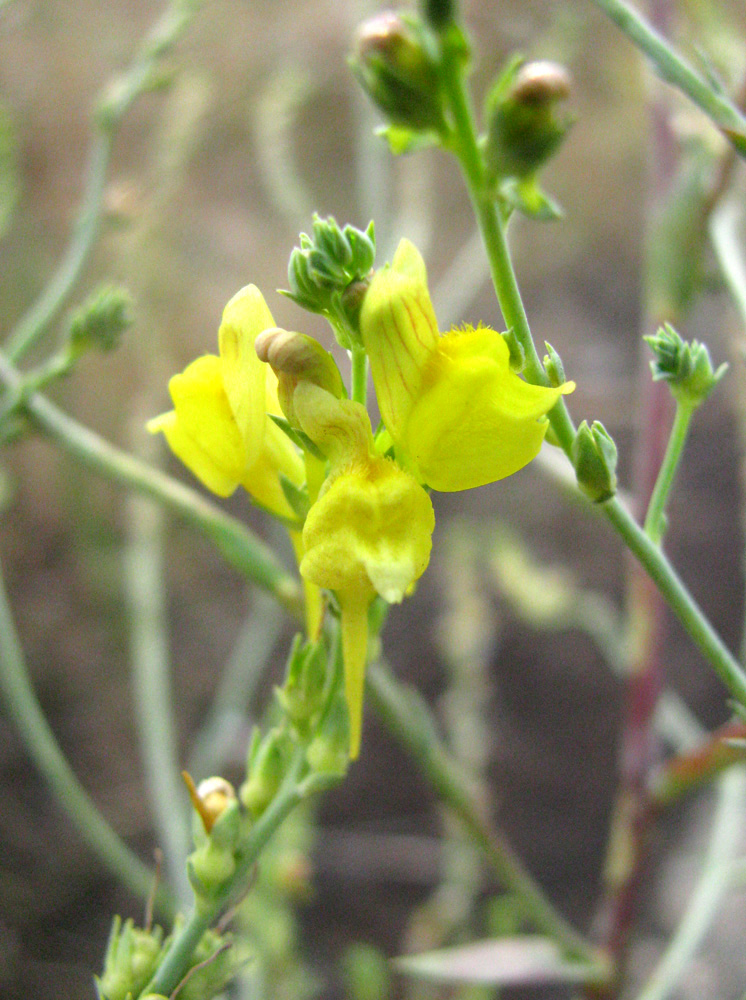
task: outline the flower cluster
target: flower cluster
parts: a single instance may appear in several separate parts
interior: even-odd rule
[[[351,758],[356,757],[360,748],[364,675],[368,651],[368,612],[376,595],[389,603],[399,602],[411,591],[428,564],[435,521],[428,490],[453,491],[474,488],[511,475],[534,459],[548,428],[547,414],[573,383],[550,387],[527,384],[511,367],[510,349],[503,335],[486,327],[455,329],[441,335],[428,291],[425,265],[417,249],[405,239],[390,264],[366,279],[357,334],[369,361],[383,425],[374,437],[366,407],[347,397],[344,382],[331,355],[309,336],[278,329],[260,292],[250,284],[227,304],[219,331],[219,354],[199,358],[168,383],[175,409],[149,422],[151,432],[163,432],[172,450],[211,491],[226,497],[241,484],[258,504],[285,521],[294,533],[300,574],[308,586],[332,592],[340,617]],[[305,504],[290,501],[302,494]]]

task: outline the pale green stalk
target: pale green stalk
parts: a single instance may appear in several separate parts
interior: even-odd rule
[[[168,878],[182,906],[191,898],[185,867],[190,840],[188,801],[180,776],[171,689],[170,666],[163,578],[163,511],[139,496],[131,496],[127,505],[128,535],[124,563],[125,591],[127,600],[133,686],[140,748],[149,800],[159,844],[163,850]]]
[[[592,0],[617,26],[651,61],[660,77],[686,94],[729,138],[733,132],[740,141],[733,144],[742,157],[746,154],[746,118],[726,95],[715,89],[699,76],[691,66],[636,10],[623,0]]]
[[[666,530],[666,521],[665,508],[684,449],[692,417],[696,407],[686,401],[677,399],[674,420],[663,459],[657,477],[644,522],[644,529],[655,545],[660,545]]]
[[[104,818],[77,778],[59,746],[34,693],[11,611],[3,577],[0,569],[0,688],[8,714],[18,730],[29,753],[60,803],[93,851],[118,879],[140,898],[146,898],[152,889],[154,874],[124,843]],[[168,902],[162,893],[161,904]]]
[[[711,931],[724,896],[732,882],[735,860],[740,850],[746,805],[746,772],[742,766],[736,766],[719,779],[717,787],[718,801],[707,853],[697,886],[692,893],[682,919],[670,940],[656,968],[635,1000],[662,1000],[677,995],[678,987],[689,971],[691,962],[705,938]]]
[[[351,398],[365,406],[367,405],[368,383],[368,363],[367,354],[364,348],[354,343],[350,352],[351,362]]]
[[[185,30],[201,4],[201,0],[172,0],[145,40],[138,55],[128,70],[108,85],[100,99],[96,120],[96,131],[89,156],[84,192],[74,232],[61,263],[39,297],[10,333],[4,349],[11,361],[18,361],[43,335],[62,309],[80,276],[96,240],[101,222],[108,168],[117,131],[123,117],[137,97],[152,87],[156,77],[159,64]]]
[[[104,477],[151,498],[199,530],[212,541],[230,564],[249,580],[266,590],[294,617],[302,616],[302,601],[299,583],[281,565],[272,551],[244,525],[193,490],[109,443],[61,411],[40,393],[32,393],[27,396],[22,394],[24,411],[38,428],[83,465]],[[0,353],[0,379],[12,393],[17,391],[23,380],[17,370]]]

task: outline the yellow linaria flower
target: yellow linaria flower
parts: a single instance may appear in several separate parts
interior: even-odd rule
[[[241,484],[258,503],[277,515],[296,518],[281,489],[280,473],[298,485],[304,481],[304,466],[297,449],[266,414],[281,414],[277,396],[277,380],[271,369],[260,362],[254,349],[255,338],[266,328],[274,326],[274,320],[259,290],[251,284],[239,291],[226,305],[218,335],[220,356],[206,355],[197,359],[169,381],[169,391],[175,408],[149,421],[148,430],[152,433],[163,432],[173,452],[209,490],[226,498]]]
[[[398,603],[409,592],[428,564],[435,518],[429,497],[416,480],[392,461],[375,454],[369,418],[365,408],[356,402],[337,398],[317,385],[300,381],[293,396],[294,411],[303,430],[330,459],[330,473],[308,515],[303,530],[304,555],[299,568],[304,579],[336,593],[340,606],[346,697],[350,718],[350,758],[358,757],[361,738],[363,692],[368,640],[368,608],[376,593],[389,602]]]
[[[548,426],[546,415],[563,394],[573,391],[573,382],[553,389],[529,384],[511,370],[508,345],[500,334],[486,327],[455,329],[441,336],[428,291],[425,265],[416,247],[402,239],[390,266],[377,271],[364,298],[359,325],[369,359],[382,418],[395,444],[398,457],[420,481],[439,491],[454,491],[478,487],[510,475],[528,464],[538,453]]]

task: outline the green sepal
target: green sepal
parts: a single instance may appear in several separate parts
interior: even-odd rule
[[[545,345],[547,352],[543,359],[543,365],[553,387],[558,387],[562,385],[567,381],[564,366],[561,357],[549,342],[545,340]]]
[[[322,461],[326,462],[326,457],[308,436],[304,432],[291,426],[285,417],[274,414],[267,414],[287,436],[294,443],[303,450],[307,451],[316,458]]]
[[[310,504],[308,494],[307,487],[303,486],[298,486],[294,483],[284,474],[280,473],[279,478],[280,484],[283,494],[289,505],[297,516],[300,523],[304,521],[310,508]]]
[[[388,125],[375,128],[375,134],[383,137],[387,142],[392,155],[397,156],[419,151],[442,144],[440,137],[436,132],[418,132],[399,125]]]
[[[555,221],[563,218],[564,212],[560,205],[545,192],[538,184],[534,176],[524,178],[510,177],[501,182],[499,186],[499,197],[509,205],[511,209],[519,211],[524,215],[539,221]]]
[[[509,349],[510,355],[510,368],[515,372],[519,374],[524,370],[526,358],[525,350],[516,336],[513,327],[501,334]]]

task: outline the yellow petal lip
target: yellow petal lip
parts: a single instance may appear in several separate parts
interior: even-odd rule
[[[254,346],[257,337],[266,326],[274,326],[274,321],[261,293],[254,285],[248,285],[233,296],[224,309],[218,335],[220,355],[207,354],[197,359],[169,381],[169,390],[174,406],[173,410],[148,422],[148,430],[153,433],[163,432],[173,452],[208,489],[223,497],[229,496],[241,484],[259,504],[279,516],[295,520],[295,515],[283,493],[280,474],[299,485],[304,479],[303,461],[296,448],[275,424],[267,419],[267,413],[279,414],[276,377],[270,368],[258,359]]]
[[[361,334],[367,350],[383,422],[395,445],[398,460],[422,482],[439,491],[450,492],[478,487],[509,476],[527,465],[539,451],[548,426],[546,416],[560,397],[575,388],[571,382],[555,388],[529,384],[511,370],[509,348],[501,334],[487,327],[455,329],[444,335],[439,334],[427,287],[424,261],[412,244],[402,240],[391,266],[376,272],[361,309]]]

